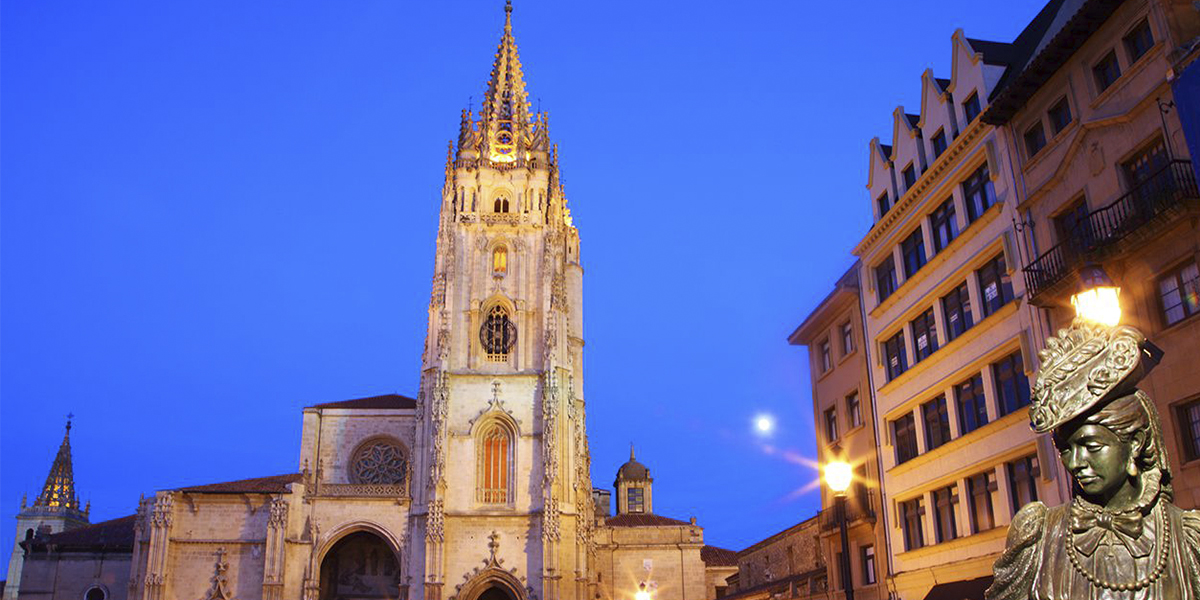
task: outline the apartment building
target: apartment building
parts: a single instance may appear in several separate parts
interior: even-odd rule
[[[1080,267],[1099,265],[1120,288],[1124,322],[1136,326],[1166,352],[1162,363],[1141,385],[1157,403],[1169,449],[1176,503],[1185,509],[1200,506],[1200,372],[1194,366],[1200,352],[1200,205],[1195,173],[1177,108],[1189,100],[1175,98],[1172,80],[1196,58],[1195,41],[1200,32],[1200,16],[1187,2],[1131,0],[1120,2],[1084,2],[1059,34],[1046,41],[1040,50],[993,100],[981,120],[1009,130],[1007,153],[1014,158],[1022,197],[1017,207],[1028,262],[1022,272],[1029,303],[1037,307],[1035,342],[1069,323],[1074,314],[1068,298],[1078,285]]]
[[[991,581],[992,565],[1004,546],[1008,523],[1020,506],[1037,499],[1052,505],[1066,501],[1069,493],[1050,440],[1035,435],[1028,427],[1029,379],[1035,368],[1035,311],[1028,307],[1017,234],[1019,187],[1004,130],[980,118],[1012,70],[1025,62],[1068,2],[1052,0],[1011,44],[971,39],[960,30],[951,37],[952,67],[947,80],[923,73],[919,111],[911,115],[901,106],[894,111],[891,145],[870,141],[868,191],[875,224],[853,250],[862,264],[860,279],[867,365],[880,444],[881,518],[887,536],[888,590],[903,599],[980,597]]]
[[[823,465],[835,460],[849,462],[855,476],[845,502],[847,550],[843,555],[840,532],[842,515],[837,509],[835,496],[825,485],[821,487],[821,509],[817,521],[820,548],[826,558],[827,579],[831,598],[844,598],[848,582],[843,579],[843,568],[849,568],[848,584],[853,588],[855,600],[876,600],[889,598],[886,583],[886,534],[878,515],[882,502],[879,481],[878,440],[868,378],[860,297],[860,264],[856,263],[838,281],[833,290],[789,337],[789,343],[807,348],[811,377],[813,412],[817,430],[818,461]]]

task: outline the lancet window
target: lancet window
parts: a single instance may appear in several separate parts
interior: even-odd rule
[[[515,344],[517,332],[516,327],[510,318],[507,310],[501,306],[495,306],[488,313],[480,332],[481,342],[489,360],[498,362],[507,360],[509,353]]]
[[[503,196],[495,199],[494,204],[494,213],[508,213],[510,205],[508,198]]]
[[[508,262],[508,254],[505,246],[498,246],[493,250],[492,257],[492,262],[493,274],[500,276],[507,274]]]
[[[497,421],[487,425],[482,431],[478,439],[478,481],[477,498],[479,502],[487,504],[507,504],[510,500],[511,469],[513,440],[509,430]]]

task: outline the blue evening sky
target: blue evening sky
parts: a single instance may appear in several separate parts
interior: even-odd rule
[[[383,393],[416,394],[446,143],[457,135],[460,109],[482,95],[503,21],[502,1],[414,2],[68,2],[11,0],[0,9],[0,287],[0,548],[10,548],[21,495],[36,496],[60,442],[66,413],[75,412],[74,465],[80,499],[91,500],[93,521],[131,514],[142,491],[296,471],[302,406]],[[513,23],[533,104],[551,112],[551,137],[560,145],[564,183],[583,240],[586,385],[594,484],[609,487],[632,442],[655,478],[655,512],[679,519],[697,516],[709,543],[737,550],[814,514],[820,503],[804,458],[815,456],[807,357],[785,340],[852,262],[850,249],[869,228],[871,210],[865,189],[868,141],[876,134],[889,143],[894,106],[917,110],[922,70],[949,77],[952,32],[1009,42],[1041,6],[1040,0],[891,2],[517,1]],[[750,422],[759,411],[775,415],[779,427],[769,442],[754,437]]]

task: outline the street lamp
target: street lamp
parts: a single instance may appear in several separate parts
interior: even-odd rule
[[[826,483],[835,496],[835,510],[840,532],[841,551],[842,558],[839,567],[846,600],[854,600],[853,582],[851,578],[849,550],[847,528],[846,501],[847,492],[853,480],[853,473],[851,465],[844,461],[836,460],[826,464],[824,470],[824,476]]]
[[[1119,299],[1120,288],[1112,281],[1101,266],[1093,264],[1089,264],[1080,269],[1080,282],[1079,291],[1071,297],[1071,302],[1075,309],[1078,318],[1103,324],[1111,327],[1116,325],[1120,322],[1121,310]]]
[[[641,582],[639,585],[639,589],[634,596],[635,600],[651,600],[651,595],[649,591],[647,591],[645,582]]]

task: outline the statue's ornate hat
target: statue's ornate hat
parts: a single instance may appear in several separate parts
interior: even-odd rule
[[[1037,433],[1046,433],[1077,417],[1096,406],[1131,392],[1139,380],[1161,359],[1161,350],[1149,343],[1139,331],[1129,326],[1109,326],[1077,319],[1070,327],[1047,339],[1046,348],[1039,353],[1041,365],[1033,387],[1030,411],[1031,426]]]

